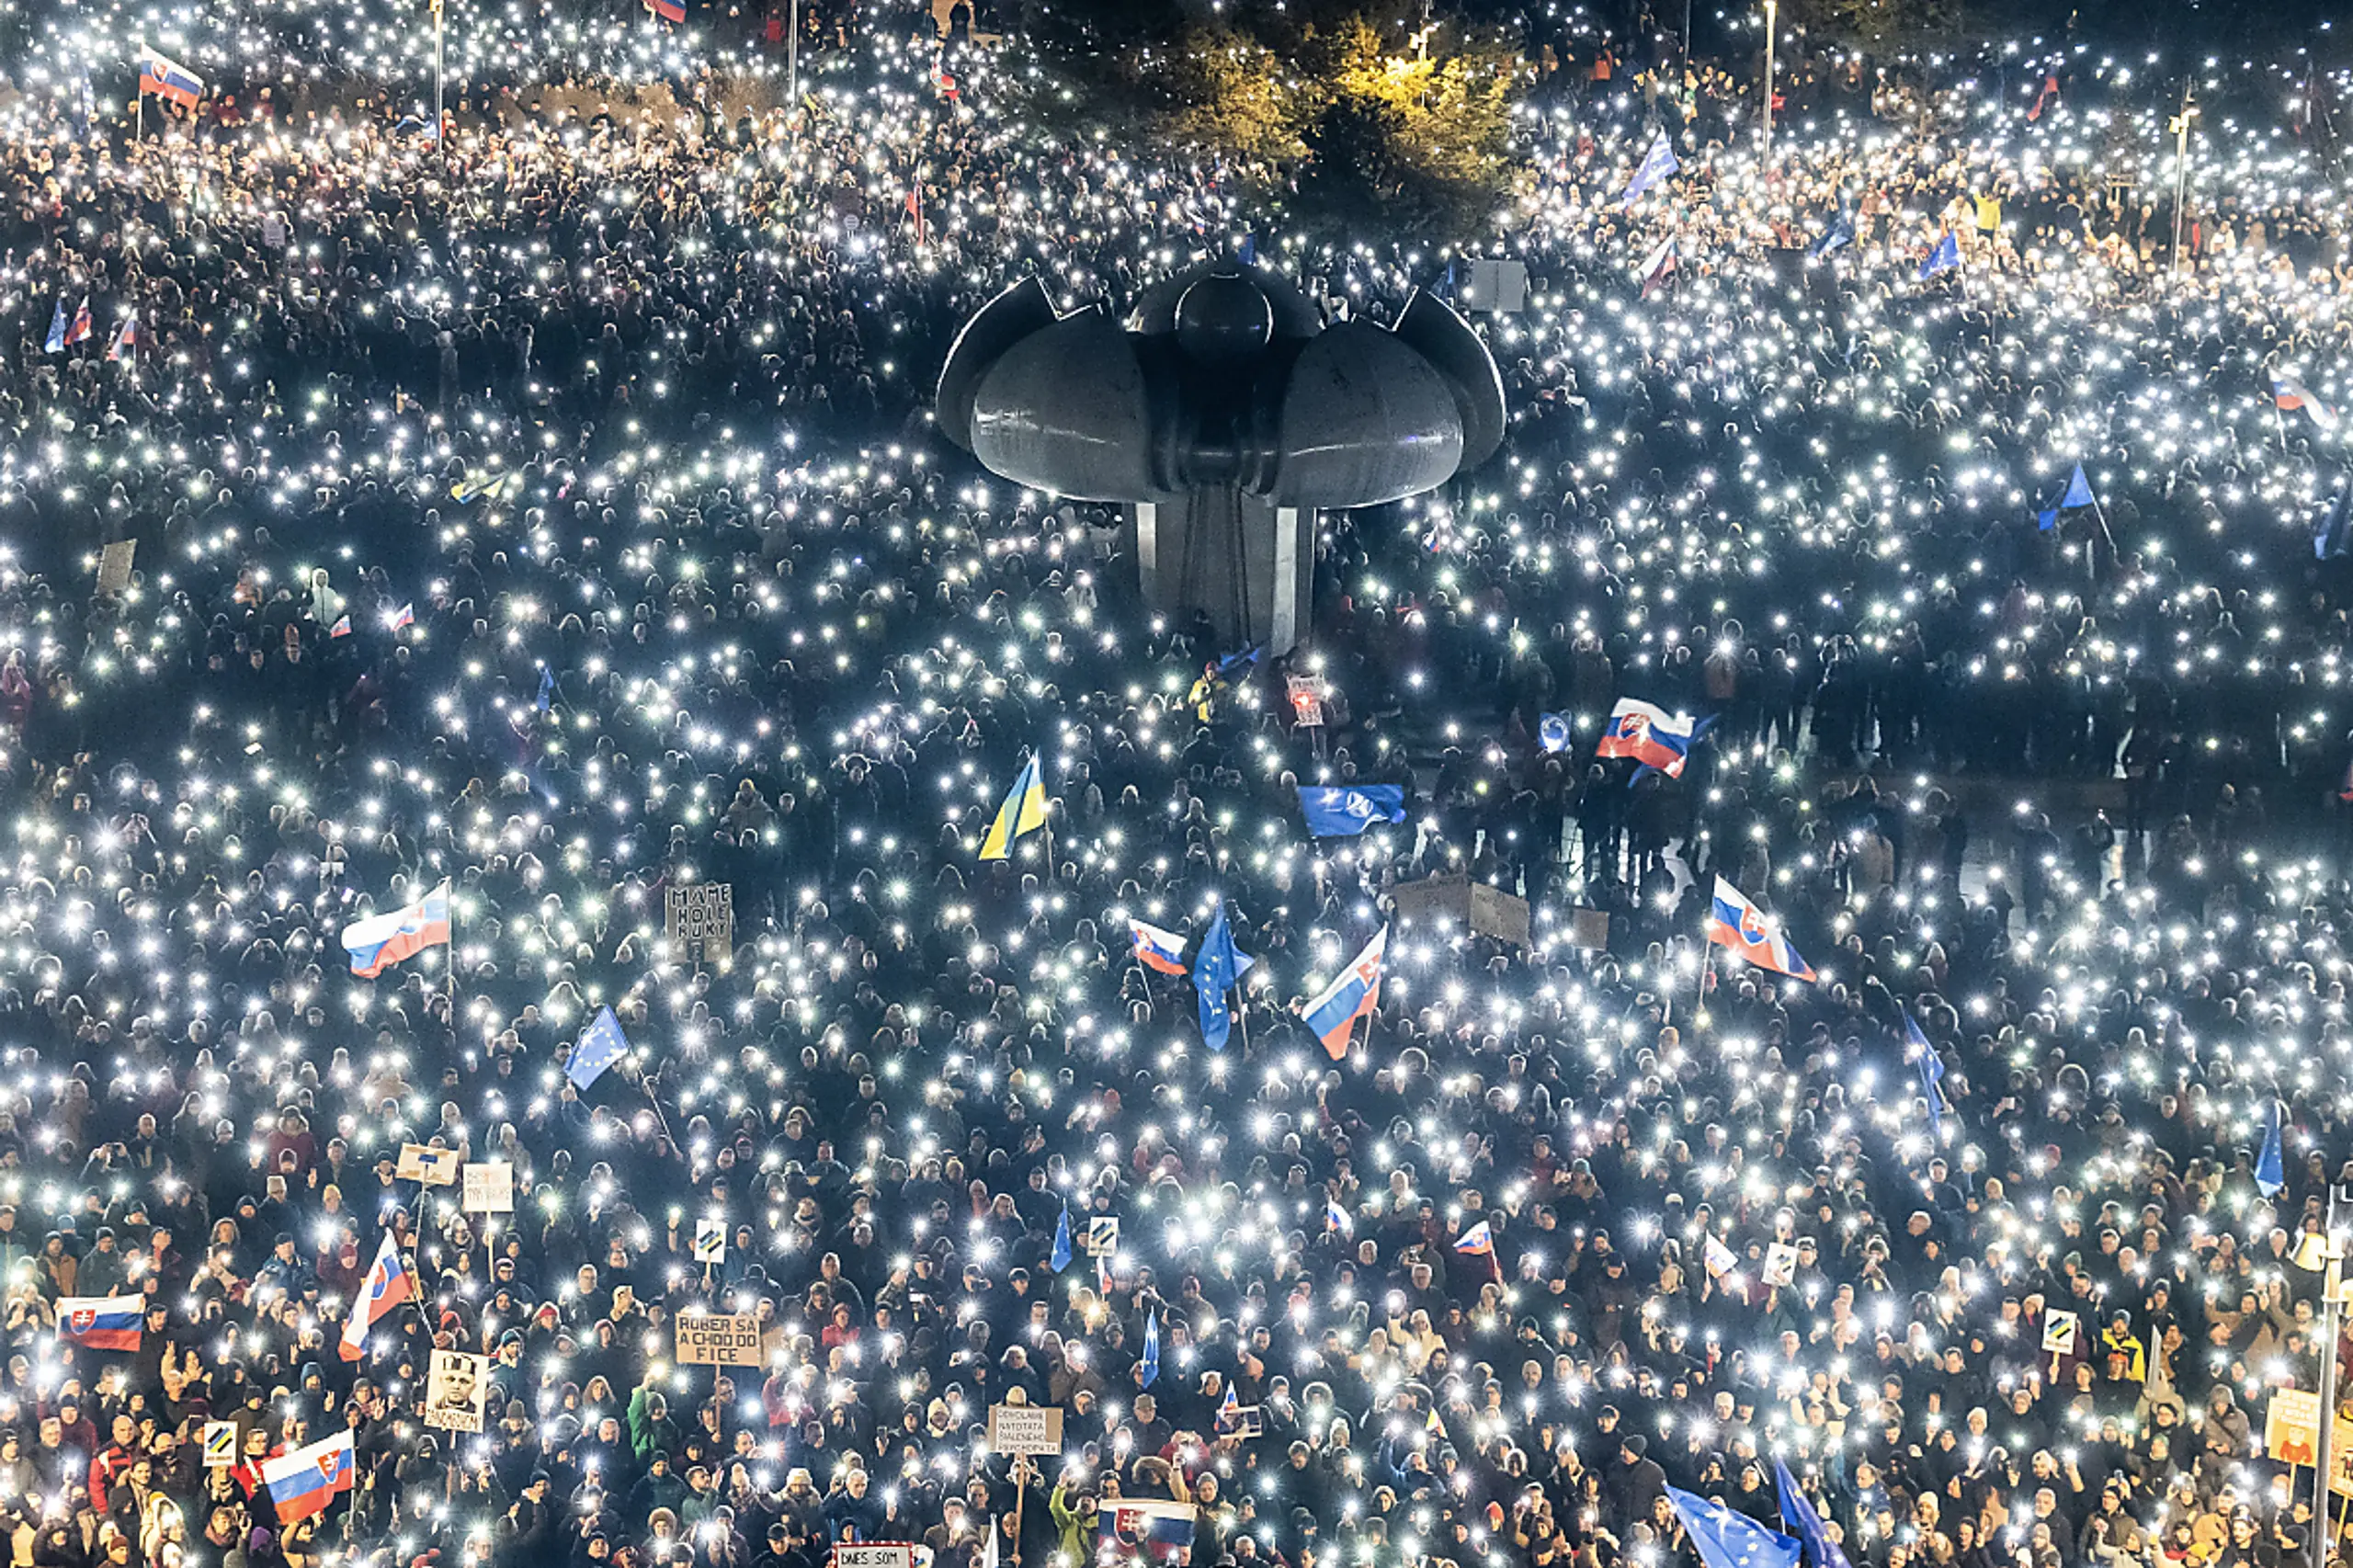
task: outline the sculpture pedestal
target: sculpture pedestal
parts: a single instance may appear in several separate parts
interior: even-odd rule
[[[1194,491],[1179,501],[1131,503],[1124,507],[1133,529],[1139,585],[1143,599],[1156,610],[1174,617],[1198,608],[1208,618],[1225,651],[1262,643],[1269,658],[1286,654],[1307,634],[1311,622],[1317,515],[1314,508],[1282,506],[1228,488]]]

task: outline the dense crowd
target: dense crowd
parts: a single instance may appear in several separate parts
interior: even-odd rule
[[[0,356],[0,1517],[25,1568],[444,1562],[818,1568],[841,1540],[918,1542],[932,1568],[1189,1555],[1192,1567],[1698,1568],[1670,1484],[1773,1522],[1783,1460],[1858,1568],[2279,1568],[2313,1539],[2312,1475],[2265,1456],[2266,1401],[2320,1376],[2320,1229],[2353,1097],[2346,1030],[2347,569],[2324,524],[2343,460],[2329,419],[2351,319],[2342,199],[2287,136],[2210,141],[2176,265],[2155,118],[2088,62],[2019,92],[1802,64],[1768,171],[1737,85],[1711,74],[1560,70],[1523,111],[1516,191],[1491,250],[1529,264],[1529,308],[1485,317],[1512,409],[1506,452],[1450,494],[1326,521],[1313,636],[1298,655],[1205,681],[1227,647],[1136,602],[1114,514],[1007,489],[931,434],[927,386],[956,325],[1015,277],[1119,301],[1195,251],[1251,244],[1337,310],[1386,316],[1443,261],[1282,237],[1217,167],[1055,141],[1000,106],[988,54],[848,39],[798,113],[560,114],[519,93],[468,110],[439,144],[371,113],[272,109],[84,132],[24,110],[0,143],[8,355]],[[1133,960],[1130,918],[1197,936],[1222,907],[1251,966],[1225,1050],[1205,1048],[1190,985]],[[1395,887],[1462,870],[1530,902],[1528,945],[1392,916]],[[1715,720],[1679,778],[1593,757],[1601,719],[1624,696]],[[1701,925],[1718,876],[1761,903],[1820,974],[1810,985],[1708,953]],[[1391,922],[1379,1008],[1334,1062],[1294,1009]],[[359,979],[339,935],[449,881],[452,940]],[[1407,822],[1311,842],[1292,785],[1404,782]],[[267,1461],[349,1432],[349,1493],[282,1524]],[[433,1428],[421,1409],[432,1348],[487,1356],[487,1429]],[[411,1143],[514,1166],[511,1216],[399,1174]],[[715,1307],[760,1320],[760,1366],[678,1365],[674,1318]],[[1038,754],[1052,819],[1000,863],[974,855],[1008,783]],[[666,895],[732,883],[733,949],[670,952]],[[1061,1409],[1063,1451],[1019,1465],[986,1447],[986,1411],[1013,1401]],[[338,1353],[385,1236],[419,1292]],[[56,1303],[143,1295],[136,1348],[96,1348]],[[1189,1540],[1102,1527],[1122,1498],[1195,1506]],[[584,1087],[566,1068],[608,1006],[631,1053]],[[1683,166],[1631,204],[1627,176],[1662,129]],[[1281,677],[1314,671],[1331,723],[1294,729]],[[1948,232],[1962,265],[1918,276]]]

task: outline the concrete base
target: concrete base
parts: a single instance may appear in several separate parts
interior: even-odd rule
[[[1140,588],[1148,605],[1167,615],[1203,611],[1227,649],[1262,642],[1270,657],[1287,653],[1306,635],[1311,622],[1316,520],[1315,509],[1278,506],[1232,490],[1203,490],[1178,503],[1135,503],[1125,507],[1134,533]]]

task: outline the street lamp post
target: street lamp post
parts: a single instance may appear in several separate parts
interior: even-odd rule
[[[1763,113],[1763,156],[1766,163],[1770,165],[1774,111],[1775,55],[1778,0],[1766,0],[1767,21],[1766,62]]]

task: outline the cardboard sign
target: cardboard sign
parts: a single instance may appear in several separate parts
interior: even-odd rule
[[[2047,1314],[2040,1346],[2041,1351],[2056,1356],[2069,1356],[2075,1352],[2080,1321],[2075,1312],[2053,1311]]]
[[[1085,1250],[1091,1256],[1107,1256],[1117,1250],[1120,1231],[1120,1221],[1113,1216],[1089,1217],[1085,1238]]]
[[[101,596],[119,593],[131,585],[136,545],[136,540],[122,540],[105,545],[102,550],[97,576],[96,592]]]
[[[665,898],[665,937],[672,960],[711,961],[722,968],[732,965],[734,920],[731,883],[714,882],[668,887]]]
[[[1286,676],[1288,695],[1293,710],[1295,727],[1322,727],[1325,722],[1321,684],[1314,676],[1293,674]]]
[[[435,1347],[430,1356],[424,1420],[428,1427],[478,1434],[484,1430],[488,1396],[491,1385],[488,1357]]]
[[[1238,1405],[1230,1412],[1221,1409],[1216,1415],[1215,1426],[1218,1436],[1254,1438],[1262,1436],[1264,1431],[1262,1404]]]
[[[2266,1411],[2264,1438],[2266,1451],[2271,1459],[2287,1464],[2308,1465],[2315,1462],[2322,1402],[2317,1392],[2279,1388],[2272,1392]]]
[[[461,1209],[465,1212],[510,1213],[514,1210],[514,1169],[511,1162],[475,1162],[463,1165]]]
[[[1761,1273],[1763,1283],[1775,1288],[1786,1288],[1792,1284],[1798,1259],[1797,1248],[1788,1244],[1777,1241],[1768,1245]]]
[[[233,1468],[237,1461],[236,1446],[236,1424],[229,1421],[207,1421],[201,1428],[200,1448],[202,1467],[209,1470]]]
[[[832,1568],[915,1568],[915,1547],[907,1543],[865,1542],[840,1542],[832,1547]]]
[[[415,1180],[427,1187],[454,1185],[459,1179],[462,1162],[459,1152],[415,1143],[404,1143],[401,1147],[395,1168],[395,1178]]]
[[[2340,1417],[2335,1420],[2331,1453],[2332,1491],[2338,1495],[2353,1498],[2353,1423]]]
[[[675,1359],[682,1365],[722,1365],[756,1367],[762,1363],[762,1338],[758,1322],[753,1314],[680,1313],[675,1322]]]
[[[993,1452],[1014,1456],[1055,1455],[1063,1451],[1063,1412],[1058,1407],[1007,1404],[991,1405],[987,1424],[987,1445]]]
[[[726,1256],[726,1227],[723,1221],[704,1219],[697,1221],[692,1248],[693,1260],[697,1265],[709,1266],[722,1263]]]

